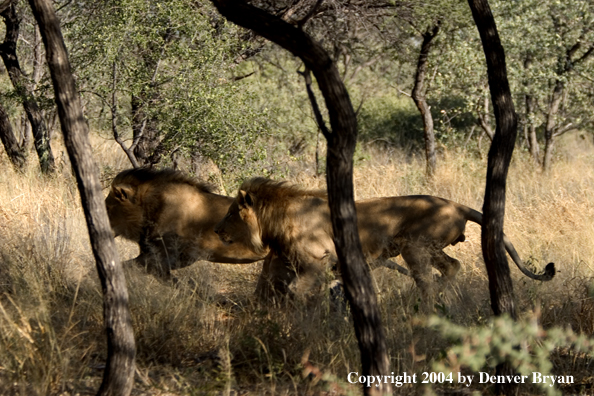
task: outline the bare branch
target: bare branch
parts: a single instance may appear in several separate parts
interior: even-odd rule
[[[315,117],[317,124],[325,138],[329,140],[331,136],[331,134],[326,125],[316,100],[315,96],[311,87],[312,80],[311,78],[310,69],[306,66],[303,72],[298,71],[298,73],[304,77],[306,88],[308,95]]]
[[[1,3],[0,4],[0,13],[2,13],[9,8],[11,4],[16,2],[16,0],[7,0]]]
[[[117,83],[117,65],[115,59],[112,66],[112,102],[110,107],[111,115],[112,127],[112,131],[114,139],[121,147],[127,156],[131,163],[134,168],[138,168],[139,164],[133,151],[133,147],[127,148],[125,144],[120,137],[117,128],[117,91],[116,87]]]
[[[488,115],[489,115],[488,111],[488,107],[489,101],[488,97],[485,97],[485,104],[484,102],[485,113],[482,113],[480,109],[480,98],[477,104],[477,113],[478,117],[477,119],[477,123],[483,130],[492,142],[494,137],[494,132],[489,124]]]
[[[233,77],[233,81],[239,81],[245,78],[252,76],[256,72],[253,72],[240,76]]]
[[[310,10],[307,15],[305,15],[302,19],[297,22],[297,26],[301,29],[310,18],[312,18],[318,8],[322,2],[324,0],[317,0],[316,4]]]

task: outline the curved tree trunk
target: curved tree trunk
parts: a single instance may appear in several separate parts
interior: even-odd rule
[[[493,16],[487,0],[468,0],[477,27],[480,34],[486,59],[490,90],[497,126],[489,153],[485,197],[483,212],[484,217],[481,236],[483,254],[488,274],[492,309],[496,315],[508,314],[515,320],[516,316],[512,281],[503,241],[503,223],[504,219],[506,179],[517,135],[517,119],[512,99],[507,76],[504,50],[501,44]],[[510,395],[516,394],[518,390],[517,384],[497,384],[496,393]],[[511,365],[507,362],[496,366],[497,375],[505,375],[513,372]]]
[[[31,85],[21,70],[16,51],[19,34],[19,29],[20,21],[16,13],[15,3],[13,2],[0,14],[4,19],[6,29],[6,33],[4,41],[0,46],[0,53],[15,91],[22,100],[23,106],[31,125],[34,138],[34,144],[39,160],[41,169],[43,173],[51,173],[55,171],[55,163],[45,122],[41,111],[36,100],[34,99],[33,92]]]
[[[88,128],[83,116],[80,98],[76,89],[58,20],[52,7],[50,0],[30,0],[29,2],[41,31],[45,47],[65,143],[78,185],[93,252],[104,295],[104,317],[107,335],[108,356],[102,384],[99,390],[98,395],[129,395],[133,386],[134,373],[135,345],[130,314],[128,308],[128,297],[124,275],[117,253],[111,228],[108,219],[98,175],[99,171],[92,157],[92,152],[88,137]]]
[[[416,72],[414,85],[411,96],[420,112],[423,120],[426,158],[426,172],[429,179],[433,178],[436,170],[436,157],[435,146],[434,123],[430,110],[430,106],[426,102],[426,88],[424,84],[426,75],[429,54],[433,40],[438,35],[440,22],[427,30],[423,35],[423,41],[419,55]]]
[[[302,59],[306,66],[313,72],[326,102],[333,131],[324,133],[328,141],[327,158],[327,178],[329,202],[336,249],[340,264],[347,298],[351,306],[362,362],[362,375],[386,375],[390,372],[385,340],[380,314],[368,267],[363,256],[357,228],[357,217],[354,204],[353,181],[353,154],[355,149],[357,133],[357,124],[355,114],[346,89],[340,78],[336,67],[322,46],[301,30],[259,9],[237,0],[211,0],[225,17],[234,23],[253,30],[258,34],[280,45]],[[390,392],[390,384],[384,384],[379,388],[363,388],[366,394]]]
[[[0,139],[11,162],[16,170],[22,171],[26,163],[26,157],[22,146],[18,142],[17,138],[15,137],[9,117],[2,104],[0,102]]]

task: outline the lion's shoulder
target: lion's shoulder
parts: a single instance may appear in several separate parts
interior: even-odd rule
[[[207,183],[203,182],[191,177],[180,171],[170,169],[134,168],[126,170],[119,173],[112,182],[112,186],[118,186],[125,185],[133,188],[137,188],[142,185],[146,185],[150,187],[163,187],[174,184],[180,184],[189,185],[197,189],[202,192],[211,193],[214,191],[214,187]]]

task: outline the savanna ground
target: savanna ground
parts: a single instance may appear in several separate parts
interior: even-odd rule
[[[295,395],[358,394],[361,387],[347,383],[347,373],[361,370],[353,325],[325,299],[315,306],[274,308],[257,306],[252,295],[261,265],[227,265],[199,262],[175,273],[179,281],[175,286],[161,283],[137,268],[126,268],[132,315],[138,351],[134,395],[197,395],[201,394],[246,395]],[[101,293],[75,183],[66,164],[55,178],[41,178],[33,164],[25,175],[13,172],[4,154],[0,156],[0,372],[0,395],[92,395],[98,390],[106,355]],[[594,332],[594,301],[590,292],[594,268],[594,147],[583,135],[566,135],[550,174],[543,175],[524,152],[516,151],[509,174],[505,229],[523,259],[540,269],[548,262],[555,262],[559,273],[552,282],[540,283],[528,279],[511,266],[519,315],[528,322],[538,320],[546,330],[556,325],[589,336]],[[355,176],[356,198],[411,194],[430,194],[448,198],[478,209],[482,207],[486,162],[485,148],[480,156],[475,147],[441,150],[438,174],[435,183],[425,183],[423,162],[401,150],[363,144],[357,151]],[[444,364],[457,372],[456,360],[445,352],[456,343],[450,335],[429,326],[416,314],[418,291],[410,279],[384,268],[373,272],[394,373],[435,371]],[[463,263],[458,282],[445,290],[438,306],[437,315],[465,328],[493,328],[486,272],[480,249],[480,228],[469,224],[466,241],[446,250]],[[550,356],[552,367],[531,366],[534,371],[547,370],[556,375],[574,375],[575,385],[558,388],[569,394],[592,394],[594,366],[590,357],[556,346]],[[105,188],[116,172],[128,167],[125,157],[112,141],[95,139],[94,146]],[[467,389],[462,385],[445,383],[430,387],[419,384],[401,386],[397,394],[486,394],[493,388],[481,383]],[[313,155],[293,161],[286,178],[307,187],[324,187],[325,180],[313,175]],[[477,366],[462,365],[462,372],[469,374],[485,371],[494,374],[493,360],[477,360]],[[122,261],[136,256],[138,247],[120,239],[117,243]],[[543,394],[546,390],[522,385],[521,394]],[[538,345],[546,345],[541,337],[525,349],[535,357]]]

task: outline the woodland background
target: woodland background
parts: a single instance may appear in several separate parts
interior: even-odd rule
[[[577,384],[560,389],[566,393],[590,393],[593,383],[589,338],[594,330],[594,306],[591,293],[594,196],[592,101],[594,81],[594,1],[491,1],[504,49],[520,129],[509,178],[505,229],[523,258],[539,269],[552,260],[560,271],[554,281],[541,284],[527,280],[512,268],[521,322],[492,323],[478,227],[469,226],[468,242],[447,249],[464,264],[457,284],[445,292],[432,326],[417,317],[417,291],[410,280],[382,268],[374,272],[394,372],[457,371],[472,373],[490,370],[518,339],[529,339],[518,357],[521,369],[574,376]],[[116,173],[133,165],[173,166],[209,181],[231,196],[243,178],[256,175],[288,179],[308,187],[325,188],[325,141],[318,131],[304,87],[301,63],[276,46],[226,21],[208,1],[55,1],[105,187]],[[63,147],[41,37],[26,3],[18,1],[14,7],[0,8],[4,21],[0,83],[0,131],[5,146],[0,158],[0,390],[2,394],[92,394],[97,387],[105,358],[101,297],[76,188]],[[481,209],[489,141],[495,129],[481,44],[466,1],[323,1],[310,16],[315,0],[251,2],[303,28],[325,46],[337,64],[358,115],[359,143],[355,157],[356,198],[423,193],[441,196]],[[311,309],[279,310],[255,305],[252,295],[260,265],[224,265],[201,262],[179,272],[180,285],[171,288],[135,268],[126,268],[138,352],[136,390],[140,394],[319,394],[333,389],[341,395],[359,390],[346,382],[346,374],[358,368],[358,352],[352,326],[327,304]],[[427,169],[423,119],[413,99],[427,101],[434,126],[436,167]],[[459,384],[400,387],[402,394],[455,392]],[[123,261],[138,254],[135,246],[119,240],[120,255]],[[431,42],[423,72],[418,58],[427,42]],[[311,363],[320,373],[304,378],[301,371]],[[541,394],[545,390],[526,387],[523,392]],[[420,91],[414,83],[424,76]]]

